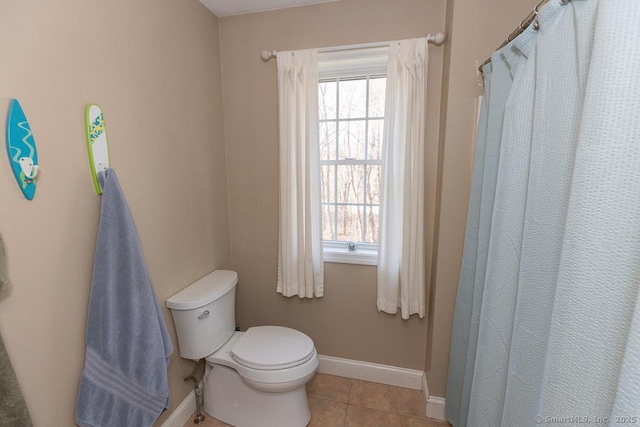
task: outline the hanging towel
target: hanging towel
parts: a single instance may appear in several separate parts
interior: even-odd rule
[[[113,168],[99,174],[99,180],[103,190],[101,214],[97,240],[88,310],[85,363],[79,386],[76,409],[76,422],[83,427],[98,427],[151,426],[163,410],[168,408],[169,396],[167,374],[168,359],[173,350],[164,319],[153,290],[144,260],[133,219]]]
[[[22,395],[21,390],[3,341],[0,336],[0,427],[32,427],[32,422],[28,410]],[[0,235],[0,293],[10,281],[6,272],[4,258],[4,249],[2,239]]]
[[[28,410],[22,395],[21,390],[11,363],[5,348],[2,338],[0,336],[0,427],[32,427],[32,422]]]

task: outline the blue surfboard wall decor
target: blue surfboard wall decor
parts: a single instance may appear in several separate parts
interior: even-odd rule
[[[19,187],[24,195],[29,200],[33,200],[36,189],[36,177],[38,170],[38,159],[36,146],[30,126],[22,109],[20,104],[17,99],[12,99],[10,103],[6,128],[6,141],[7,151],[11,167]]]

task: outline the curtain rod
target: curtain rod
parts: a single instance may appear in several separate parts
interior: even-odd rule
[[[389,42],[379,42],[375,43],[371,43],[350,45],[319,48],[317,52],[326,52],[359,49],[382,47],[388,46]],[[442,45],[445,39],[445,35],[442,31],[435,34],[427,34],[426,37],[429,43],[432,43],[436,45]],[[275,50],[263,50],[261,53],[261,57],[263,61],[268,61],[272,58],[276,57],[277,51]]]
[[[534,9],[525,19],[521,21],[519,25],[507,38],[495,51],[499,50],[509,43],[519,35],[533,22],[536,27],[533,28],[537,29],[537,22],[534,22],[541,7],[545,5],[549,0],[541,0],[534,8]],[[491,63],[491,57],[488,57],[483,63],[479,65],[478,69],[481,74],[485,64]],[[560,3],[564,5],[572,0],[560,0]]]

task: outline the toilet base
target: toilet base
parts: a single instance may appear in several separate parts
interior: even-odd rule
[[[219,420],[237,427],[304,427],[309,423],[311,416],[306,394],[305,384],[293,390],[282,392],[266,392],[255,389],[247,385],[236,371],[228,367],[216,364],[208,367],[204,389],[204,409],[206,413]]]

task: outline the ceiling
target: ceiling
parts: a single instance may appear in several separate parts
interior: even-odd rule
[[[199,0],[217,16],[220,17],[272,10],[307,5],[311,4],[332,2],[340,0]]]

